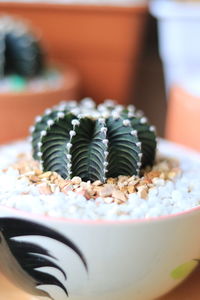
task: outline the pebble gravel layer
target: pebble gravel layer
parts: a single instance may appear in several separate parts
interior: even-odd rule
[[[199,205],[200,203],[200,177],[199,173],[200,165],[200,156],[197,152],[190,151],[161,139],[158,146],[158,155],[166,156],[169,158],[178,159],[180,172],[177,172],[176,176],[163,178],[163,171],[160,176],[149,183],[147,194],[141,193],[140,188],[136,187],[137,192],[131,193],[127,192],[126,201],[113,201],[111,197],[87,197],[82,193],[76,193],[73,189],[63,192],[58,185],[54,184],[50,192],[46,192],[46,186],[43,186],[36,181],[29,179],[36,176],[29,170],[25,173],[20,173],[19,170],[13,167],[22,152],[30,156],[31,151],[29,143],[25,141],[14,143],[0,148],[0,205],[4,205],[10,207],[29,212],[57,217],[90,220],[122,220],[139,219],[163,216],[185,211]],[[39,175],[43,184],[46,184],[46,179],[44,175]]]

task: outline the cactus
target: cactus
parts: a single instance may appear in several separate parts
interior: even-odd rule
[[[0,19],[0,73],[2,77],[6,74],[14,73],[26,77],[31,77],[40,74],[43,70],[44,65],[43,58],[43,54],[38,39],[34,35],[26,24],[16,19],[6,16],[1,16]]]
[[[33,157],[41,162],[44,171],[54,171],[60,174],[63,178],[68,179],[77,176],[81,177],[83,181],[92,181],[99,180],[104,183],[107,178],[122,175],[139,175],[142,168],[153,164],[155,156],[156,144],[155,128],[149,125],[147,120],[140,111],[136,111],[134,107],[130,105],[126,108],[120,105],[116,105],[113,101],[109,100],[97,106],[91,99],[87,98],[78,103],[74,101],[68,102],[64,102],[52,109],[46,110],[43,116],[37,116],[35,125],[31,128],[32,138]]]

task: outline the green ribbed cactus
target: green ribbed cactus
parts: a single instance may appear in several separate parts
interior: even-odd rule
[[[43,70],[44,65],[43,58],[43,53],[39,42],[35,35],[33,34],[28,25],[21,21],[12,17],[6,16],[1,16],[0,19],[0,75],[3,76],[6,74],[14,73],[24,77],[31,77],[40,74]]]
[[[103,182],[110,177],[116,177],[120,175],[139,175],[141,169],[148,165],[152,165],[155,157],[156,143],[155,128],[149,125],[146,118],[132,106],[125,108],[120,105],[116,105],[113,101],[109,100],[97,106],[91,99],[87,98],[78,103],[74,101],[62,103],[52,109],[48,109],[43,116],[37,116],[35,125],[31,128],[32,138],[33,155],[35,159],[40,160],[44,171],[55,171],[60,174],[63,178],[71,178],[75,176],[81,177],[83,181],[92,181],[99,180]]]

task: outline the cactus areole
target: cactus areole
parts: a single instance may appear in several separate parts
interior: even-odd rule
[[[32,136],[33,157],[41,162],[43,171],[54,171],[58,173],[65,179],[69,179],[75,176],[79,176],[84,182],[89,180],[92,182],[99,180],[104,183],[107,178],[123,175],[131,176],[140,174],[141,169],[154,163],[156,148],[156,139],[154,126],[149,125],[148,121],[141,111],[137,111],[134,106],[131,105],[126,108],[121,105],[117,105],[114,101],[108,100],[98,106],[89,98],[85,98],[79,104],[75,101],[63,102],[52,109],[47,109],[43,115],[36,118],[35,125],[31,128]]]

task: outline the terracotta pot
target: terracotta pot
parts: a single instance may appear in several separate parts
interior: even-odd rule
[[[79,90],[80,82],[78,73],[72,68],[68,67],[63,73],[63,83],[61,87],[56,89],[50,89],[42,91],[36,92],[32,92],[4,93],[0,93],[0,143],[5,143],[9,141],[26,137],[29,133],[28,131],[29,127],[33,124],[35,117],[39,114],[43,113],[46,108],[52,106],[56,104],[62,100],[77,99],[79,96]]]
[[[147,7],[143,5],[127,6],[123,7],[88,5],[72,5],[56,4],[34,3],[0,3],[0,11],[11,14],[15,14],[30,20],[34,27],[38,27],[41,31],[43,40],[52,59],[60,59],[65,63],[71,62],[80,72],[83,78],[83,96],[90,96],[101,102],[105,98],[114,98],[123,103],[128,102],[132,98],[134,87],[138,60],[141,49],[147,15]]]
[[[182,144],[200,151],[200,141],[199,137],[200,123],[200,97],[194,96],[182,88],[177,86],[172,89],[169,100],[168,107],[166,125],[166,138],[178,143]]]

